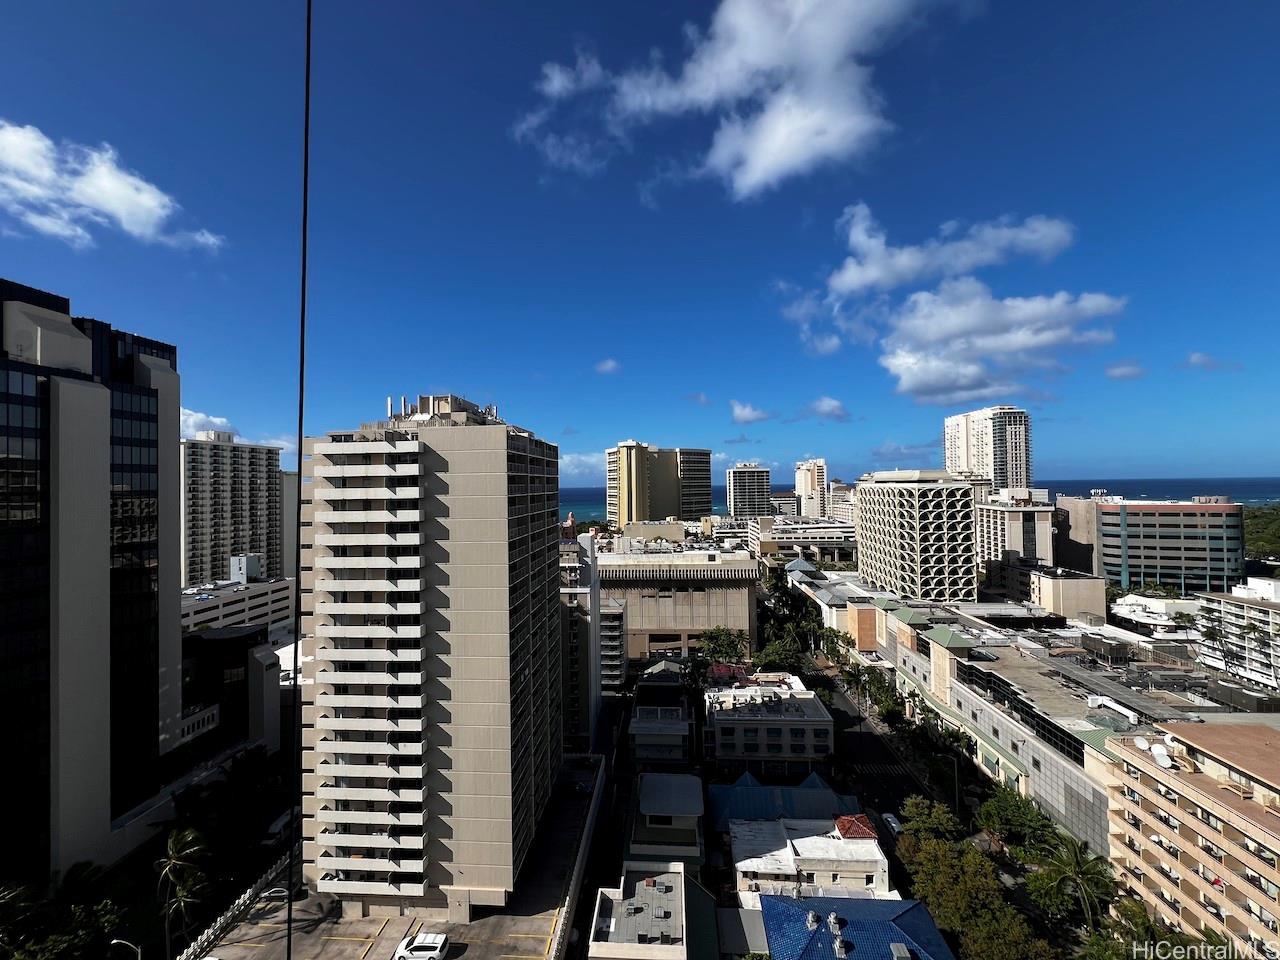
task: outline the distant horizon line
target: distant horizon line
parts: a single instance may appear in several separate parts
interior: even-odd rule
[[[1111,476],[1055,477],[1048,480],[1033,482],[1033,487],[1043,483],[1073,483],[1097,480],[1110,480],[1130,482],[1147,480],[1154,481],[1212,481],[1271,480],[1280,481],[1280,474],[1272,475],[1264,475],[1170,476]],[[575,484],[569,488],[584,489],[604,489],[608,484]],[[908,468],[885,468],[888,469],[941,469],[924,467],[910,467]],[[712,484],[713,487],[724,487],[724,484]]]

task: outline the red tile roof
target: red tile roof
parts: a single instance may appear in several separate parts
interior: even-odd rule
[[[877,839],[877,834],[866,815],[862,814],[839,816],[835,822],[837,829],[843,838],[848,839],[864,838]]]

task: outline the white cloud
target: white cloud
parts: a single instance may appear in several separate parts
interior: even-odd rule
[[[736,199],[751,197],[816,168],[863,154],[891,127],[865,61],[880,49],[926,5],[922,0],[721,0],[705,31],[691,24],[685,28],[687,55],[670,71],[656,53],[646,67],[610,74],[593,58],[579,52],[574,65],[545,64],[536,86],[543,102],[515,124],[516,139],[533,144],[551,165],[592,174],[625,142],[631,128],[663,118],[705,114],[718,124],[694,172],[721,178]],[[585,114],[566,109],[566,102],[599,91],[601,101]],[[566,133],[552,132],[552,124],[568,128]]]
[[[843,403],[837,399],[827,396],[821,396],[809,406],[810,413],[822,418],[840,421],[845,421],[849,420],[849,415]]]
[[[937,290],[913,293],[889,318],[889,333],[881,340],[882,354],[879,361],[897,380],[897,391],[925,402],[945,404],[982,400],[1022,392],[1027,388],[1017,378],[1029,371],[1055,367],[1054,353],[1062,348],[1108,343],[1115,337],[1108,327],[1092,325],[1099,318],[1120,313],[1126,301],[1101,293],[1084,293],[1074,296],[1065,292],[1029,297],[994,298],[987,287],[971,276],[944,281]]]
[[[939,462],[942,443],[940,437],[924,442],[912,444],[904,444],[888,440],[871,451],[872,459],[878,463],[891,463],[897,465]]]
[[[610,374],[618,371],[621,365],[615,358],[606,358],[596,363],[595,368],[596,372],[602,374]]]
[[[1133,380],[1142,378],[1145,374],[1145,370],[1136,362],[1121,362],[1108,365],[1105,369],[1105,374],[1109,379],[1118,380]]]
[[[1225,361],[1203,352],[1193,351],[1188,356],[1186,364],[1191,367],[1206,371],[1215,371],[1236,370],[1240,369],[1240,363],[1233,361]]]
[[[687,399],[699,405],[704,406],[709,405],[710,399],[705,392],[700,391],[687,395]]]
[[[770,414],[748,403],[743,403],[736,400],[730,400],[733,423],[746,424],[763,421],[770,418]]]
[[[605,456],[603,452],[561,452],[559,459],[560,476],[562,481],[589,481],[590,485],[597,485],[605,477]]]
[[[34,125],[18,126],[0,118],[0,209],[31,230],[64,241],[76,249],[93,246],[92,228],[115,228],[141,241],[185,248],[219,249],[225,239],[205,229],[175,231],[170,224],[180,209],[178,203],[161,189],[121,165],[117,151],[107,143],[94,148],[70,142],[57,144]]]
[[[841,297],[891,289],[922,280],[966,274],[976,269],[1002,263],[1015,256],[1053,257],[1072,243],[1075,228],[1065,221],[1039,215],[1017,222],[1008,217],[974,224],[962,235],[956,235],[957,225],[953,222],[944,225],[939,238],[931,239],[920,245],[891,246],[865,203],[847,207],[839,223],[846,231],[850,255],[828,279],[828,290],[833,295]]]
[[[209,430],[238,433],[227,418],[210,415],[182,407],[180,411],[180,437],[191,439],[195,437],[197,432]]]

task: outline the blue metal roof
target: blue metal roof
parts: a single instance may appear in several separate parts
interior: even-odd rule
[[[890,944],[903,943],[916,960],[956,960],[923,904],[914,900],[887,900],[864,898],[795,898],[765,895],[760,897],[765,931],[772,960],[836,960],[835,937],[828,927],[827,916],[836,912],[841,928],[839,936],[847,946],[847,956],[859,960],[893,960]],[[811,910],[821,918],[815,930],[808,929],[807,918]]]
[[[763,786],[750,773],[744,773],[733,785],[713,784],[708,787],[711,825],[718,832],[728,832],[730,820],[774,820],[779,818],[802,819],[824,819],[862,812],[856,796],[838,794],[816,773],[811,773],[800,785],[793,787]]]

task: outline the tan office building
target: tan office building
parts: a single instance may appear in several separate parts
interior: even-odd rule
[[[341,900],[345,914],[406,914],[447,905],[450,917],[467,921],[474,905],[502,905],[513,888],[551,790],[561,751],[557,448],[456,396],[425,396],[387,420],[305,441],[303,467],[302,643],[309,660],[303,715],[304,870],[309,883]]]
[[[627,440],[606,451],[607,521],[613,529],[622,529],[632,522],[673,518],[695,520],[711,514],[711,451],[706,449],[652,447],[634,440]]]
[[[1274,722],[1260,723],[1245,715],[1222,715],[1201,723],[1158,724],[1169,737],[1125,737],[1108,739],[1107,747],[1118,756],[1109,798],[1110,853],[1119,879],[1163,921],[1196,936],[1208,931],[1226,938],[1246,956],[1273,957],[1280,934],[1280,869],[1280,732]],[[1238,717],[1244,722],[1227,722],[1226,717]]]
[[[668,656],[683,657],[698,646],[700,635],[712,626],[744,631],[755,649],[757,630],[755,588],[759,578],[759,563],[746,552],[691,551],[652,553],[601,553],[597,555],[602,599],[620,601],[625,607],[625,627],[627,655],[633,661]]]

